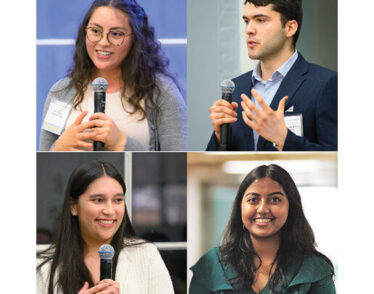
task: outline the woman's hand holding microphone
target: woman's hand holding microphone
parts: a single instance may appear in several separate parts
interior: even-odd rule
[[[52,150],[53,151],[78,151],[83,150],[93,151],[93,141],[98,141],[103,142],[106,150],[111,151],[123,151],[126,144],[127,138],[125,134],[121,132],[115,123],[105,113],[98,112],[91,115],[88,122],[82,122],[88,111],[83,111],[76,119],[73,124],[66,129],[57,140]]]
[[[89,286],[88,282],[86,282],[78,293],[79,294],[120,294],[120,284],[117,282],[110,279],[106,279],[99,282],[93,287],[89,288]]]

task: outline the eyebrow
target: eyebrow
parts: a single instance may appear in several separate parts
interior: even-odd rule
[[[280,191],[275,191],[277,192],[273,192],[267,195],[267,197],[272,197],[270,196],[278,195],[283,197],[287,197]],[[262,196],[258,193],[252,192],[247,192],[249,193],[245,194],[243,198],[245,197],[252,196],[258,197]]]
[[[106,195],[104,194],[96,193],[98,194],[92,194],[88,196],[89,198],[90,199],[98,197],[103,197]],[[125,194],[123,193],[116,193],[118,194],[114,194],[113,197],[125,197]]]
[[[270,16],[263,14],[255,14],[257,15],[253,15],[253,16],[249,18],[257,18],[261,17],[270,18]],[[243,20],[249,20],[249,19],[248,17],[243,15],[243,17],[242,15]]]
[[[126,29],[122,27],[116,26],[118,27],[113,27],[108,30],[113,30],[120,29],[126,31]],[[96,23],[90,23],[87,25],[93,25],[98,27],[102,29],[104,28],[100,25]]]

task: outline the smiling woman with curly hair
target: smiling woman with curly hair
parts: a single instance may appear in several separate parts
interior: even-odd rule
[[[174,77],[167,68],[169,62],[161,52],[159,42],[155,39],[154,30],[148,23],[148,17],[143,8],[134,0],[95,0],[86,14],[78,31],[73,67],[67,77],[57,82],[50,91],[44,107],[43,119],[44,123],[41,131],[40,150],[64,151],[85,150],[92,150],[94,141],[104,142],[105,150],[111,151],[136,150],[185,150],[186,138],[186,107]],[[69,113],[66,118],[62,132],[56,131],[44,126],[49,108],[57,101],[68,105]],[[108,84],[105,113],[94,113],[94,109],[92,81],[99,77],[105,78]]]

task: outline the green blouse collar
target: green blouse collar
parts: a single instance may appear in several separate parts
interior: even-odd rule
[[[240,294],[248,294],[248,292],[244,292],[237,289],[235,285],[231,285],[229,281],[231,281],[237,277],[237,273],[231,265],[223,264],[221,261],[221,255],[218,247],[213,248],[205,255],[191,269],[196,277],[200,280],[200,283],[204,284],[210,291],[217,292],[225,290],[235,290],[235,293]],[[287,288],[297,285],[314,283],[332,274],[332,270],[325,260],[317,256],[304,257],[303,260],[294,258],[290,260],[290,265],[289,269],[285,274],[286,280],[288,284]],[[259,294],[267,293],[268,284]],[[276,290],[281,290],[280,288]]]

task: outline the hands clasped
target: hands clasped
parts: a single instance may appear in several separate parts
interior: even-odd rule
[[[120,284],[117,282],[110,279],[106,279],[97,283],[94,287],[89,288],[88,289],[89,285],[86,281],[84,285],[78,293],[79,294],[120,294]]]
[[[83,111],[76,119],[73,124],[64,131],[58,139],[55,144],[53,151],[78,151],[84,149],[89,150],[93,150],[93,142],[89,141],[99,141],[104,143],[106,150],[115,151],[123,151],[127,138],[125,134],[121,132],[115,123],[104,113],[95,113],[91,115],[88,122],[82,122],[88,111]]]

